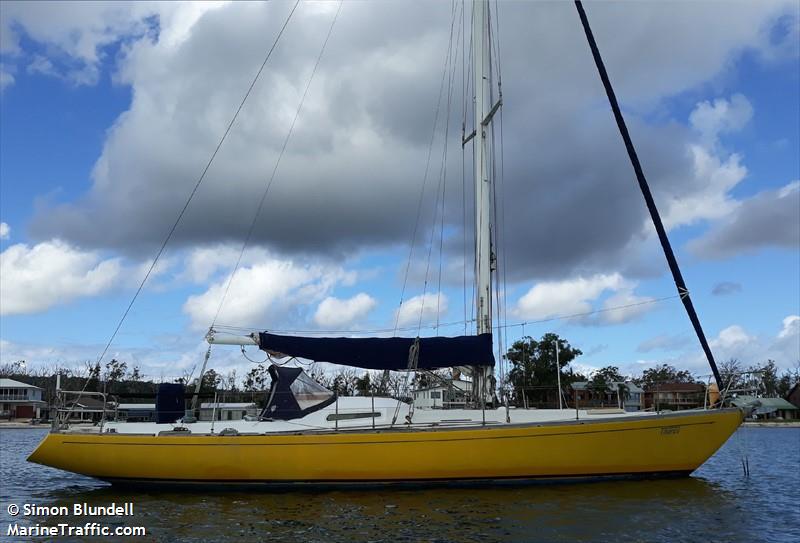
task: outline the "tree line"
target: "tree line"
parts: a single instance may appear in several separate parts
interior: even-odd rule
[[[646,390],[651,390],[661,383],[706,383],[686,370],[679,370],[668,364],[661,364],[645,369],[638,375],[624,375],[618,366],[610,365],[599,369],[586,376],[569,365],[582,354],[581,350],[571,346],[568,341],[554,333],[546,333],[539,340],[526,336],[514,342],[505,357],[510,364],[510,369],[504,386],[514,402],[520,405],[532,405],[552,402],[553,393],[557,390],[559,376],[555,367],[559,367],[562,390],[567,390],[574,382],[587,382],[588,389],[603,394],[611,389],[612,384],[630,382]],[[785,396],[796,382],[800,382],[800,360],[793,368],[785,370],[780,374],[775,360],[767,360],[763,363],[747,365],[732,357],[719,365],[722,380],[721,387],[728,390],[757,391],[766,396]],[[556,345],[558,345],[558,357],[556,357]]]

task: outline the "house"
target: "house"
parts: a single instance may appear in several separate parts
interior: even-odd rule
[[[627,390],[623,403],[625,411],[638,411],[644,409],[644,396],[645,392],[644,389],[632,382],[628,381],[623,383]]]
[[[678,410],[693,409],[703,407],[706,401],[706,389],[705,385],[698,383],[674,383],[658,383],[647,389],[644,395],[644,403],[645,409],[668,410]]]
[[[42,389],[33,385],[6,378],[0,378],[0,418],[13,419],[36,419],[41,418],[42,411],[46,410],[47,404],[42,398]]]
[[[790,403],[796,407],[800,408],[800,382],[794,384],[794,385],[787,394],[785,399]]]
[[[740,395],[731,401],[734,406],[746,408],[750,406],[756,407],[751,415],[752,418],[760,420],[769,419],[776,419],[791,420],[800,418],[800,409],[783,398],[771,398],[757,397],[746,395]]]
[[[90,422],[95,423],[100,422],[105,411],[106,420],[112,420],[114,415],[114,410],[110,404],[105,404],[102,400],[92,397],[79,396],[79,397],[69,402],[65,408],[69,414],[69,421],[74,422]]]
[[[577,401],[579,406],[614,406],[624,408],[625,411],[638,411],[644,409],[644,390],[631,381],[615,381],[607,384],[607,388],[603,391],[593,390],[590,381],[575,381],[570,386],[572,391],[568,403]]]
[[[468,396],[471,390],[471,382],[459,379],[454,379],[445,383],[438,383],[416,389],[412,393],[415,408],[462,408],[466,406]]]
[[[132,422],[156,422],[156,408],[155,404],[137,403],[121,403],[116,406],[117,420]]]
[[[256,402],[244,402],[234,403],[210,402],[208,403],[201,403],[199,418],[200,421],[209,421],[214,420],[221,421],[242,420],[245,416],[252,417],[258,416],[259,412]]]

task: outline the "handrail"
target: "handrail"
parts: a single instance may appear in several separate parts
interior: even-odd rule
[[[56,392],[56,412],[53,418],[52,427],[54,431],[67,427],[71,413],[75,411],[75,404],[68,408],[66,407],[66,396],[73,395],[79,398],[83,396],[99,396],[102,400],[103,405],[101,410],[97,409],[81,410],[84,412],[102,412],[102,414],[99,428],[101,433],[105,422],[108,402],[106,393],[101,392],[83,391],[74,391],[59,389]],[[59,420],[61,412],[66,414],[63,420]],[[75,403],[78,403],[76,398]]]

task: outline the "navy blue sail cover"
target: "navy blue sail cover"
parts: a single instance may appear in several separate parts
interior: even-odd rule
[[[260,349],[270,353],[280,353],[287,356],[368,369],[387,370],[401,370],[408,368],[409,350],[416,338],[386,338],[319,338],[277,335],[262,331],[259,335]],[[494,366],[495,362],[492,347],[492,335],[488,333],[472,336],[444,337],[420,337],[417,369],[431,369],[458,366]]]

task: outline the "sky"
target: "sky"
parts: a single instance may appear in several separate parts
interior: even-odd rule
[[[458,2],[379,2],[300,2],[104,360],[116,357],[155,379],[173,379],[196,369],[207,347],[202,338],[218,312],[217,323],[251,329],[353,335],[474,334],[473,318],[471,148],[459,146],[465,101],[462,45],[469,42],[469,11]],[[294,3],[3,2],[0,12],[0,362],[26,361],[28,367],[81,367],[100,356],[244,96]],[[588,2],[587,13],[694,302],[718,362],[735,357],[747,366],[773,359],[784,370],[800,361],[800,12],[797,1],[688,2]],[[498,258],[503,335],[499,350],[521,336],[556,332],[585,353],[572,364],[584,373],[613,364],[631,376],[662,362],[705,376],[711,373],[675,289],[571,2],[499,2],[493,4],[494,58],[502,76],[503,115],[495,124]],[[219,373],[246,373],[260,353],[218,346],[210,362]]]

